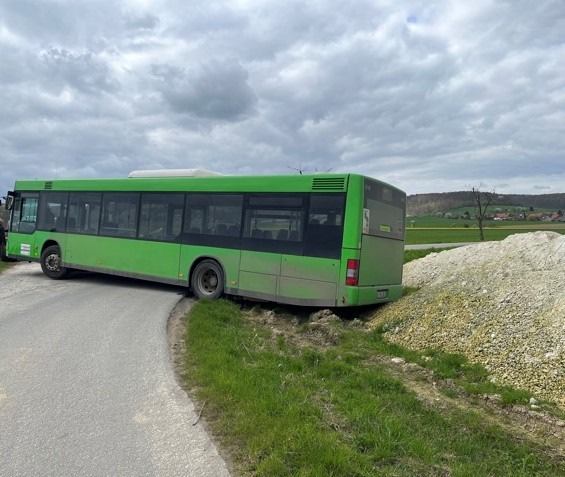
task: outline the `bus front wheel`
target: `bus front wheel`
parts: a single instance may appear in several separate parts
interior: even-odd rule
[[[48,247],[42,252],[41,257],[41,266],[44,274],[53,279],[62,279],[67,275],[69,270],[61,265],[61,255],[59,247],[54,245]]]
[[[195,296],[199,299],[217,299],[221,297],[224,291],[224,275],[221,267],[215,260],[204,260],[197,264],[191,276],[191,288]]]

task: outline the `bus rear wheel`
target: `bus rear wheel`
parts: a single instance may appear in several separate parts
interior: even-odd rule
[[[195,296],[199,299],[218,299],[224,294],[224,275],[221,267],[215,260],[204,260],[197,264],[191,276],[191,288]]]
[[[68,274],[69,270],[65,267],[61,266],[61,255],[59,247],[57,245],[53,245],[48,247],[42,252],[41,257],[41,266],[44,274],[53,279],[62,279]]]

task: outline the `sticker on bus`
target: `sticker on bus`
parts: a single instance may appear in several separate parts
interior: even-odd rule
[[[362,233],[365,234],[369,234],[370,216],[370,211],[368,208],[364,208],[363,211],[363,228]]]
[[[20,246],[20,253],[21,255],[30,256],[31,254],[31,248],[30,244],[23,244],[23,242]]]

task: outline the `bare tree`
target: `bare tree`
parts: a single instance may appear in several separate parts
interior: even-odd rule
[[[296,171],[301,175],[306,172],[308,171],[308,169],[307,167],[303,167],[301,163],[299,163],[298,167],[295,167],[287,166],[288,168]]]
[[[301,163],[299,163],[298,167],[286,166],[290,169],[294,170],[300,174],[301,175],[308,172],[309,170],[307,166],[303,167]],[[334,168],[329,168],[324,171],[323,172],[327,173],[331,172]],[[318,170],[318,168],[315,168],[313,173],[317,173],[322,172]]]
[[[485,240],[483,226],[483,222],[486,217],[488,208],[496,197],[497,195],[494,189],[490,191],[481,190],[483,186],[481,183],[478,187],[472,187],[471,190],[473,196],[475,215],[478,223],[480,238],[481,242]]]

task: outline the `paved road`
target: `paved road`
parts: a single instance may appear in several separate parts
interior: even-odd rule
[[[193,426],[199,412],[176,383],[169,359],[166,331],[167,318],[180,297],[178,288],[86,274],[63,281],[52,281],[43,276],[38,264],[20,264],[0,276],[0,476],[113,476],[179,476],[216,477],[229,475],[226,465],[200,423]]]

